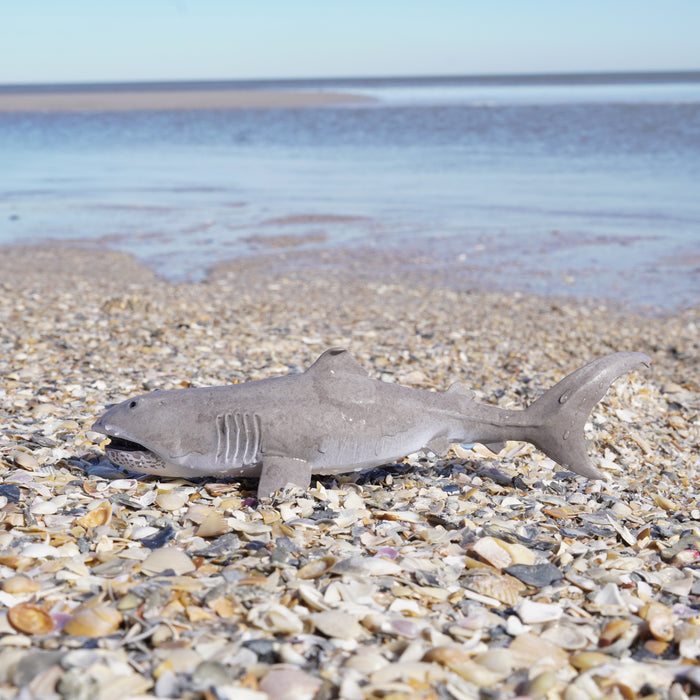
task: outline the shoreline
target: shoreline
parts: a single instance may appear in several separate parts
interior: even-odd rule
[[[692,255],[672,262],[685,270],[686,283],[679,295],[658,297],[665,269],[660,259],[658,270],[646,269],[617,271],[590,267],[558,270],[540,260],[517,254],[517,239],[505,258],[503,242],[491,251],[479,250],[468,257],[452,247],[434,241],[417,239],[380,246],[359,239],[353,244],[331,243],[325,230],[286,234],[281,228],[276,234],[266,232],[242,238],[240,242],[245,247],[232,251],[217,263],[210,264],[200,252],[187,260],[194,267],[184,268],[169,254],[138,254],[138,246],[129,248],[128,237],[112,237],[33,240],[27,243],[15,242],[0,244],[0,251],[14,248],[84,250],[100,255],[111,253],[123,255],[137,266],[165,283],[177,285],[207,282],[229,270],[256,271],[261,275],[330,273],[341,277],[376,281],[409,279],[418,284],[462,292],[486,292],[565,301],[586,306],[601,306],[624,313],[649,317],[664,317],[692,311],[700,306],[700,298],[693,292],[692,271],[699,263]],[[159,241],[160,234],[152,233],[148,241]],[[333,217],[325,216],[318,220],[331,221]]]
[[[89,92],[81,91],[22,93],[0,93],[0,113],[37,112],[129,111],[213,110],[222,109],[266,109],[314,107],[374,102],[373,98],[337,92],[266,90],[173,90],[146,91],[110,91]]]

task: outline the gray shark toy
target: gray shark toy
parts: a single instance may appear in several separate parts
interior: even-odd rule
[[[472,391],[456,383],[445,392],[413,389],[371,379],[346,349],[336,348],[325,351],[309,369],[299,374],[219,387],[157,391],[128,400],[111,408],[96,421],[92,429],[112,439],[105,452],[112,462],[140,473],[190,477],[213,476],[259,477],[258,496],[267,496],[289,483],[308,488],[312,474],[344,473],[389,463],[425,447],[441,457],[452,443],[482,443],[498,451],[506,439],[530,442],[561,465],[589,478],[603,477],[588,460],[582,430],[591,410],[618,376],[638,365],[652,362],[643,352],[621,352],[601,357],[567,376],[523,411],[513,411],[474,402]]]

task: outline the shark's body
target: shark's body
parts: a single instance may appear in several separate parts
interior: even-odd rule
[[[558,463],[592,479],[601,476],[587,458],[582,430],[591,410],[616,377],[641,363],[651,362],[643,353],[623,352],[599,358],[565,378],[525,410],[513,411],[474,402],[472,392],[457,383],[444,393],[415,389],[371,379],[345,349],[329,349],[304,373],[227,386],[153,392],[116,405],[97,420],[92,429],[112,438],[106,454],[112,461],[133,471],[171,476],[220,476],[259,477],[258,496],[266,496],[290,482],[307,488],[312,474],[344,473],[392,462],[425,447],[442,456],[452,443],[482,443],[495,446],[509,439],[531,442]]]

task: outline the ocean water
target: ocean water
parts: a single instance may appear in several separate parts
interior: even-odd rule
[[[210,267],[223,260],[260,253],[289,254],[301,249],[331,247],[415,251],[422,262],[462,276],[464,285],[484,285],[549,294],[592,296],[668,308],[700,303],[700,74],[654,75],[627,76],[563,76],[322,81],[213,85],[233,88],[327,90],[370,95],[372,102],[299,109],[0,114],[0,244],[53,240],[88,241],[131,252],[163,276],[176,280],[203,278]],[[212,84],[188,84],[194,91]],[[163,85],[146,85],[139,89],[164,89]]]

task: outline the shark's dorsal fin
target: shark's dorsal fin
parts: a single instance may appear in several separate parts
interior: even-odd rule
[[[342,373],[360,375],[365,377],[369,375],[364,368],[355,360],[346,348],[337,347],[326,350],[307,370],[306,372],[335,374]]]

